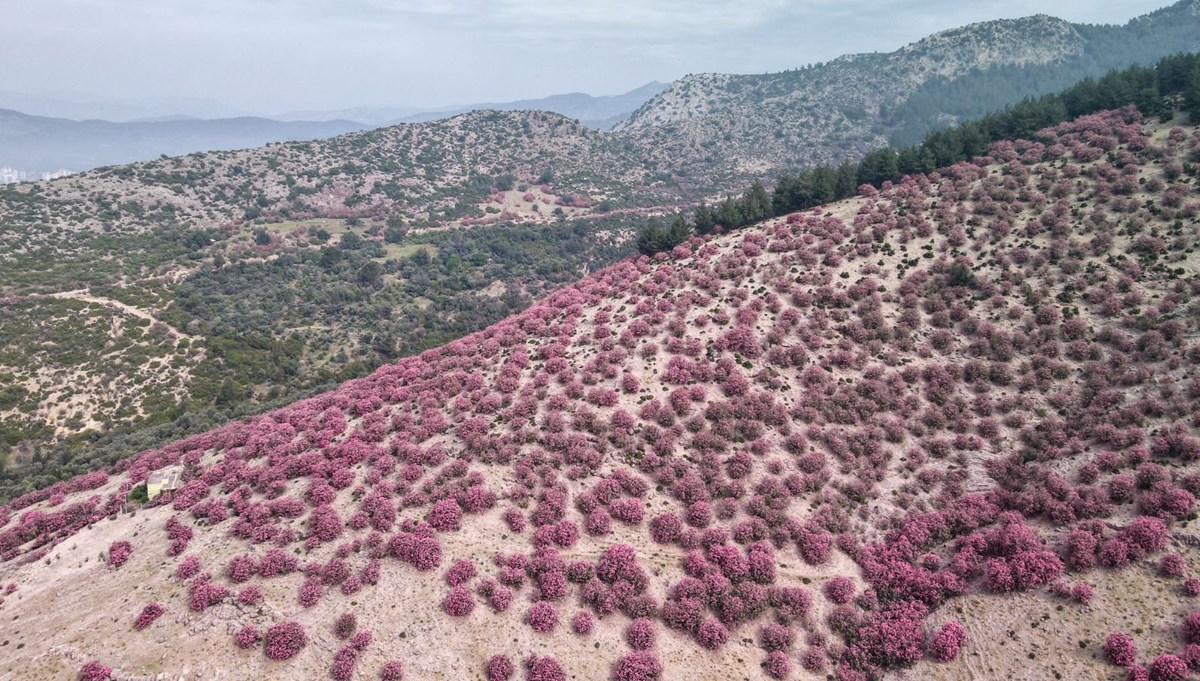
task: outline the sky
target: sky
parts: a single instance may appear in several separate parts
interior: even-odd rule
[[[687,74],[703,72],[754,73],[785,70],[855,52],[890,51],[933,32],[978,21],[1043,13],[1078,22],[1119,23],[1171,3],[1165,0],[849,0],[219,0],[0,0],[0,92],[68,94],[115,99],[196,98],[224,104],[223,111],[265,115],[366,106],[424,107],[529,98],[579,90],[597,95],[622,93],[652,80],[667,82]]]

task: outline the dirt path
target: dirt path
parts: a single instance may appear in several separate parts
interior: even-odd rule
[[[195,342],[196,338],[177,329],[156,318],[149,312],[114,299],[91,295],[89,289],[84,288],[68,291],[58,292],[51,294],[35,294],[27,297],[37,298],[74,299],[103,306],[112,309],[121,311],[129,315],[143,319],[149,322],[163,325],[178,338]]]

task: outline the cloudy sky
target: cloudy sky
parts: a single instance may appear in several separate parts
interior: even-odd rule
[[[212,99],[241,112],[276,114],[299,109],[336,109],[357,106],[424,106],[518,99],[572,91],[614,95],[653,80],[668,81],[688,73],[712,71],[748,73],[784,70],[851,52],[889,51],[932,32],[981,20],[1046,13],[1074,21],[1116,24],[1169,4],[1171,0],[1059,0],[1053,3],[1028,0],[322,0],[7,0],[0,16],[0,91],[28,93],[82,93],[113,98],[191,97]]]

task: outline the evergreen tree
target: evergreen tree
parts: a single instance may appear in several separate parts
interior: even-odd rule
[[[743,196],[742,221],[738,226],[764,220],[772,215],[771,200],[761,181],[756,180]]]
[[[721,204],[718,209],[716,215],[716,223],[721,226],[727,231],[734,229],[745,224],[741,208],[731,197],[727,197]]]
[[[712,233],[717,223],[713,212],[706,203],[702,202],[696,208],[694,214],[694,225],[696,233],[702,235],[706,235]]]

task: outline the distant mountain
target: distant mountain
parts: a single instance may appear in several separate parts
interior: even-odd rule
[[[389,107],[383,108],[359,107],[328,111],[309,110],[289,112],[273,117],[284,121],[299,120],[319,121],[335,119],[357,120],[375,126],[425,122],[444,119],[473,111],[491,110],[504,111],[533,110],[550,111],[578,120],[591,129],[608,130],[670,85],[654,81],[620,95],[596,96],[578,92],[554,95],[542,98],[502,102],[491,102],[431,108],[407,107]]]
[[[330,137],[367,128],[364,124],[345,120],[317,122],[287,122],[251,117],[207,120],[173,116],[162,120],[132,122],[115,122],[100,120],[79,121],[30,115],[0,108],[0,167],[10,167],[33,173],[63,169],[78,171],[104,166],[153,159],[163,155],[177,156],[200,151],[243,149],[280,141],[307,140]]]
[[[246,115],[247,112],[209,98],[163,96],[126,99],[74,92],[30,93],[6,91],[0,91],[0,109],[11,109],[34,115],[80,120],[99,119],[118,122],[157,119],[180,116],[207,119],[229,118]]]
[[[556,113],[579,120],[588,127],[607,131],[649,100],[667,89],[669,85],[654,81],[623,94],[607,96],[594,96],[578,92],[548,96],[544,98],[521,100],[511,102],[475,104],[438,111],[426,111],[398,119],[392,123],[421,122],[447,118],[474,110],[497,110],[504,111],[527,110],[542,110]]]
[[[1200,0],[1186,0],[1119,26],[1082,25],[1043,15],[985,22],[941,32],[892,52],[849,55],[828,62],[781,73],[749,75],[697,74],[679,79],[615,127],[615,131],[652,154],[652,164],[705,187],[731,186],[786,169],[856,159],[869,149],[891,142],[911,143],[930,130],[997,109],[1027,97],[1056,91],[1075,81],[1134,64],[1150,64],[1167,55],[1200,48]]]

